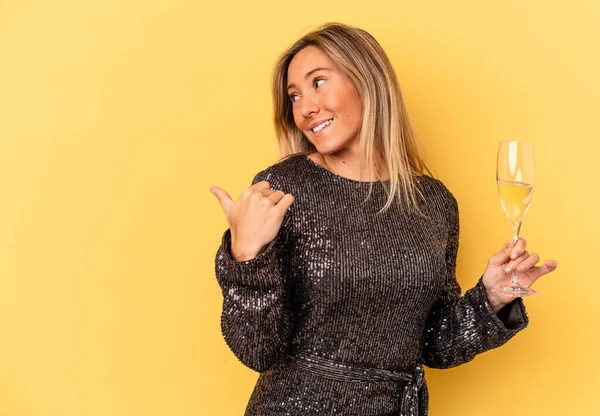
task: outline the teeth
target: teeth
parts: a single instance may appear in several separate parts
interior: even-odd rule
[[[312,131],[316,133],[317,132],[321,130],[325,127],[331,124],[332,120],[327,120],[329,121],[324,122],[317,126],[312,129]]]

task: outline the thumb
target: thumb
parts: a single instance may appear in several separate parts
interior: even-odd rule
[[[217,198],[223,209],[228,219],[229,216],[229,211],[234,204],[234,202],[228,193],[220,188],[212,186],[210,190]]]

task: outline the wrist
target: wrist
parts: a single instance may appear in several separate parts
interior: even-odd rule
[[[255,250],[241,249],[237,249],[236,247],[232,246],[231,251],[231,256],[235,261],[240,262],[247,261],[252,259],[258,256],[259,252]]]
[[[494,313],[498,313],[506,304],[506,303],[500,300],[493,294],[486,290],[486,295],[489,304]]]
[[[247,261],[251,260],[255,258],[264,251],[267,246],[257,247],[259,248],[246,245],[237,245],[234,243],[232,243],[231,248],[231,256],[235,261],[240,262]]]

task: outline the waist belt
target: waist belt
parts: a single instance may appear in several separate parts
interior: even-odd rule
[[[339,381],[353,382],[360,381],[392,381],[405,382],[401,399],[401,412],[399,416],[426,416],[428,413],[428,391],[426,382],[424,378],[424,371],[421,364],[417,364],[413,373],[404,372],[373,368],[359,367],[341,363],[321,357],[305,353],[298,352],[292,355],[288,354],[287,356],[289,363],[323,377]]]

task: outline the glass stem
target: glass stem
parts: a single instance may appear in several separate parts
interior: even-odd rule
[[[511,234],[514,241],[517,242],[519,238],[519,235],[522,222],[521,221],[517,223],[516,224],[511,221],[509,221],[509,222],[511,229]],[[512,273],[512,281],[511,285],[514,286],[519,286],[519,285],[516,268]]]

